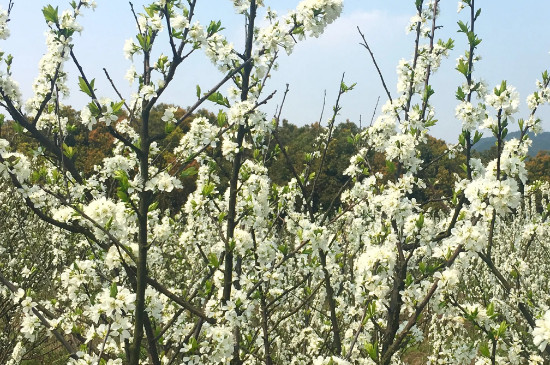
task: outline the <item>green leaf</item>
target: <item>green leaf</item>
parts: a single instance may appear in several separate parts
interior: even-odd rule
[[[198,172],[198,171],[195,167],[191,166],[183,171],[182,170],[181,177],[188,177],[196,175]]]
[[[104,229],[105,228],[108,232],[109,231],[112,225],[114,218],[115,217],[111,216],[108,221],[105,225]]]
[[[489,347],[487,342],[482,342],[484,343],[481,343],[479,348],[480,352],[484,357],[489,358],[491,357]]]
[[[205,196],[209,196],[213,193],[215,189],[215,185],[211,183],[205,185],[202,190],[202,195]]]
[[[484,133],[481,133],[477,131],[476,131],[474,136],[473,143],[474,144],[475,144],[482,138],[483,134]]]
[[[222,106],[230,107],[229,102],[227,98],[223,97],[223,96],[219,91],[210,95],[207,100],[208,100]]]
[[[478,16],[479,17],[481,13],[481,8],[479,8],[476,12],[475,16],[474,17],[474,21],[477,20]]]
[[[466,61],[462,59],[459,59],[459,62],[456,68],[455,69],[467,77],[467,76],[469,72],[468,68],[469,69],[468,65]]]
[[[378,351],[376,341],[375,344],[367,343],[366,342],[364,346],[365,350],[373,361],[377,361],[378,357]]]
[[[119,188],[118,190],[117,188],[117,197],[122,201],[126,203],[129,202],[129,197],[126,191],[123,190]]]
[[[458,87],[458,88],[455,95],[456,95],[456,99],[460,101],[464,101],[465,99],[465,94],[462,88],[460,87]]]
[[[63,154],[70,159],[74,156],[74,152],[73,148],[69,146],[64,143],[63,142],[62,148],[63,146]]]
[[[198,99],[200,99],[201,95],[201,89],[199,85],[196,85],[196,94]]]
[[[405,287],[411,286],[409,285],[412,284],[414,280],[411,273],[408,273],[405,281]]]
[[[459,31],[457,32],[468,33],[469,31],[467,23],[461,22],[463,21],[458,21],[457,23],[459,27]]]
[[[424,224],[424,217],[423,213],[420,213],[418,218],[416,222],[416,226],[419,230],[422,229],[422,228]]]
[[[123,190],[127,190],[129,187],[129,183],[127,173],[123,170],[117,170],[114,175],[115,179],[119,182],[120,186]]]
[[[520,130],[521,132],[523,129],[524,123],[524,119],[520,119],[519,118],[518,123]]]
[[[368,307],[367,308],[367,315],[369,318],[373,318],[375,316],[376,312],[376,302],[372,301],[374,302],[369,303]]]
[[[124,100],[121,101],[116,103],[111,103],[111,105],[113,112],[115,115],[119,115],[121,111],[121,109],[124,104]],[[92,82],[92,86],[93,88],[93,84]]]
[[[505,91],[507,87],[507,81],[505,80],[504,79],[501,83],[500,89],[499,92],[498,96],[499,95]]]
[[[465,135],[466,131],[462,131],[464,132],[459,135],[459,144],[464,147],[466,147],[466,139]]]
[[[221,21],[211,21],[207,29],[207,34],[210,35],[211,35],[220,31],[224,29],[221,25]]]
[[[358,84],[356,83],[355,83],[350,86],[346,85],[342,80],[340,88],[341,93],[345,93],[354,89],[354,87]]]
[[[492,302],[488,305],[487,310],[487,315],[490,317],[494,315],[495,314],[494,305]]]
[[[253,154],[253,159],[254,159],[260,162],[262,157],[261,151],[258,149],[254,149]]]
[[[429,119],[424,123],[425,127],[430,127],[435,125],[438,121],[437,119],[433,119],[431,118]]]
[[[49,22],[57,24],[59,22],[58,11],[58,7],[54,8],[53,7],[52,5],[46,5],[42,10],[42,12],[46,21]]]
[[[506,321],[502,321],[497,331],[497,335],[498,337],[502,337],[506,331],[507,327],[508,327]]]
[[[101,110],[99,108],[94,102],[90,102],[88,105],[88,107],[92,115],[92,116],[96,117],[100,115],[101,114]]]
[[[153,17],[154,15],[155,9],[154,5],[150,6],[144,6],[144,9],[147,14],[149,17]]]
[[[466,315],[467,319],[474,321],[477,317],[479,313],[479,312],[478,308],[476,308],[470,313]]]
[[[151,47],[151,39],[149,34],[145,35],[141,34],[138,34],[136,37],[140,45],[144,52],[146,52],[150,51]]]
[[[431,86],[429,85],[427,85],[424,91],[423,98],[426,102],[435,92]]]
[[[209,264],[210,266],[215,267],[219,267],[219,261],[217,255],[214,253],[210,253],[208,256]]]
[[[199,346],[197,340],[196,341],[195,337],[191,337],[189,341],[189,346],[190,344],[191,348],[189,351],[192,353],[195,353],[198,349]]]
[[[155,210],[159,206],[159,202],[157,201],[156,201],[151,204],[150,204],[148,208],[148,212],[151,212]]]
[[[176,128],[176,127],[173,123],[167,122],[165,125],[164,130],[166,134],[169,134],[173,132]]]
[[[223,127],[226,123],[227,119],[227,114],[221,110],[219,110],[217,117],[218,125],[219,127]]]
[[[469,44],[472,45],[475,43],[476,36],[474,32],[469,31],[468,33],[467,31],[467,36]]]
[[[79,84],[80,90],[86,94],[91,97],[93,97],[92,91],[95,91],[94,88],[95,79],[94,79],[89,83],[92,89],[91,91],[86,82],[83,78],[79,76]]]
[[[118,292],[117,283],[115,282],[113,282],[110,287],[110,297],[115,298],[117,296]]]
[[[391,161],[386,161],[386,167],[389,173],[391,174],[395,173],[396,169],[395,163]]]

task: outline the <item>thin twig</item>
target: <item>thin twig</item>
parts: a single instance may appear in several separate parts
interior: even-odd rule
[[[133,15],[140,34],[143,35],[143,33],[137,17],[137,15],[134,9],[133,3],[130,0],[129,4],[130,4],[131,11]]]
[[[111,322],[109,322],[107,329],[106,335],[103,341],[98,359],[97,365],[100,365],[102,356],[103,356],[104,351],[110,332],[111,326]]]
[[[131,120],[132,118],[132,114],[133,114],[130,108],[115,85],[106,68],[103,68],[103,70],[114,91],[115,91],[120,100],[122,100],[123,101],[125,106],[129,113],[131,113],[130,118]]]
[[[359,33],[363,40],[363,41],[364,42],[359,44],[361,45],[367,49],[375,66],[377,70],[385,91],[390,101],[393,105],[393,101],[392,98],[381,71],[377,63],[373,53],[368,44],[364,35],[361,31],[359,27],[357,27]]]
[[[368,126],[372,126],[376,113],[379,103],[380,99],[380,96],[378,96],[376,104],[374,109],[373,112],[370,122],[370,125]]]

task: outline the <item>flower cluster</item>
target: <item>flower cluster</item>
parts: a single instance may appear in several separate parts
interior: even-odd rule
[[[542,318],[536,320],[536,327],[534,328],[532,333],[533,337],[534,344],[539,347],[539,349],[543,352],[550,341],[550,311],[547,311]]]
[[[205,117],[199,117],[194,119],[190,126],[190,130],[184,135],[180,141],[179,146],[175,148],[174,153],[185,161],[190,157],[202,151],[208,146],[213,147],[217,145],[219,138],[218,136],[219,132],[219,128],[212,124]]]
[[[462,102],[458,104],[455,110],[455,114],[458,120],[462,121],[462,129],[469,131],[475,131],[487,117],[484,104],[480,103],[477,106],[470,102],[466,101],[462,101]]]
[[[507,85],[505,81],[499,87],[495,87],[492,93],[487,94],[485,97],[485,101],[487,105],[491,106],[498,111],[502,110],[503,116],[510,116],[514,114],[518,111],[519,103],[519,93],[515,89],[515,88]]]
[[[297,7],[297,20],[303,24],[304,30],[309,36],[318,37],[322,34],[326,26],[335,21],[340,15],[343,9],[343,4],[342,0],[302,0]]]
[[[8,20],[9,22],[8,16],[8,12],[5,10],[0,8],[0,39],[4,39],[4,40],[8,38],[10,34],[9,28],[7,26]]]
[[[234,66],[238,63],[239,59],[234,49],[233,45],[226,40],[221,34],[216,33],[206,39],[206,48],[205,53],[212,63],[216,65],[221,72],[226,72],[234,68]]]

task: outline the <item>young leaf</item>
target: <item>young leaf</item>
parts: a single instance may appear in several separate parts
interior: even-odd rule
[[[117,196],[121,201],[126,203],[129,202],[129,197],[127,193],[123,190],[119,188],[118,190],[117,188]]]
[[[477,131],[476,131],[474,136],[473,143],[474,144],[475,144],[482,138],[483,134],[484,133],[481,133]]]
[[[490,317],[494,315],[495,314],[494,305],[492,301],[488,306],[487,309],[487,315]]]
[[[175,130],[176,126],[172,123],[169,122],[165,123],[165,127],[164,130],[166,134],[170,134],[171,133]]]
[[[476,12],[475,16],[474,17],[474,21],[477,20],[478,16],[479,17],[481,13],[481,8],[479,8]]]
[[[219,261],[217,255],[214,253],[210,253],[208,256],[209,261],[209,265],[213,267],[218,267],[219,265]]]
[[[186,169],[181,173],[181,177],[188,177],[196,175],[198,172],[198,170],[194,167],[192,166]]]
[[[224,97],[223,96],[220,92],[215,92],[208,97],[208,100],[220,105],[228,107],[230,106],[229,103],[228,99]]]
[[[469,75],[468,74],[468,64],[462,59],[460,59],[456,68],[456,70],[463,74],[465,76]]]
[[[121,109],[124,104],[124,100],[121,101],[116,103],[111,103],[111,105],[113,112],[115,115],[119,115],[121,111]],[[93,87],[93,84],[92,85]]]
[[[422,213],[420,213],[418,218],[416,222],[416,226],[419,230],[422,229],[422,228],[424,224],[424,214]]]
[[[116,297],[118,293],[118,289],[117,284],[116,282],[113,282],[110,287],[110,295],[113,299],[114,298]]]
[[[460,29],[458,32],[462,32],[467,34],[469,32],[468,25],[461,21],[457,21],[459,22],[457,23]]]
[[[218,125],[219,127],[223,127],[225,124],[227,120],[227,115],[223,110],[219,110],[217,117]]]
[[[46,5],[42,10],[42,12],[46,21],[52,23],[57,24],[59,20],[58,13],[58,7],[54,8],[53,7],[52,5]]]
[[[394,163],[391,161],[386,161],[386,167],[389,173],[392,174],[396,171],[396,168],[395,163]]]
[[[79,76],[79,86],[81,91],[88,95],[88,96],[93,97],[92,94],[93,87],[95,80],[95,79],[92,80],[90,84],[92,88],[92,90],[91,91],[87,84],[83,78]]]
[[[455,95],[456,95],[456,99],[460,101],[464,101],[465,99],[465,94],[462,88],[460,87],[458,87],[458,88]]]
[[[211,35],[220,31],[224,29],[221,25],[221,21],[216,21],[218,22],[212,21],[211,21],[207,29],[207,34]]]
[[[63,144],[63,154],[70,159],[74,156],[74,152],[73,148],[69,146],[64,143]]]
[[[364,347],[366,352],[370,356],[373,361],[377,361],[378,357],[378,353],[377,344],[365,343]]]
[[[101,114],[101,110],[99,108],[94,102],[90,102],[88,105],[88,107],[92,115],[92,116],[96,117],[100,115]]]
[[[129,188],[129,182],[127,174],[124,170],[117,170],[114,175],[115,179],[119,182],[121,188],[125,191]]]
[[[487,342],[482,342],[484,343],[481,343],[479,348],[480,352],[484,357],[489,358],[490,358],[490,352],[489,347]]]

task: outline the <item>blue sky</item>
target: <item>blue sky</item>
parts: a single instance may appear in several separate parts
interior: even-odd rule
[[[282,116],[297,125],[308,124],[319,120],[325,89],[327,94],[326,117],[334,102],[342,72],[346,73],[346,84],[357,83],[357,88],[342,99],[343,109],[339,119],[358,122],[360,115],[364,125],[370,121],[378,95],[385,103],[385,94],[368,54],[359,44],[360,40],[356,27],[360,27],[373,50],[391,91],[395,94],[395,67],[401,58],[410,58],[413,50],[413,35],[405,35],[405,27],[415,10],[413,0],[345,0],[345,9],[341,18],[329,27],[323,36],[300,43],[291,56],[281,55],[279,70],[275,72],[269,85],[270,89],[279,91],[265,110],[271,116],[281,99],[286,82],[290,84],[290,91]],[[550,10],[550,1],[478,1],[482,8],[482,14],[477,23],[477,32],[483,41],[479,48],[482,60],[476,67],[476,75],[486,80],[491,87],[505,79],[520,92],[522,104],[520,118],[526,114],[525,98],[535,87],[534,83],[544,69],[550,68],[550,22],[546,21]],[[123,57],[122,49],[125,39],[132,37],[136,30],[128,2],[123,0],[110,1],[98,0],[96,12],[87,11],[80,21],[84,28],[82,35],[76,37],[75,51],[88,75],[95,79],[100,95],[115,97],[101,69],[105,66],[125,96],[130,94],[124,75],[131,62]],[[45,51],[44,34],[46,27],[40,8],[49,3],[62,9],[68,7],[68,1],[26,1],[16,0],[10,21],[11,36],[0,48],[14,55],[14,76],[19,82],[25,98],[30,95],[32,82],[37,73],[37,63]],[[454,116],[455,101],[454,92],[462,80],[454,68],[456,59],[467,47],[462,34],[456,33],[456,22],[466,17],[465,13],[457,14],[457,1],[442,1],[441,31],[438,36],[444,39],[455,38],[455,51],[443,62],[440,71],[433,77],[434,99],[439,122],[432,130],[432,134],[449,142],[455,142],[461,126]],[[195,101],[195,85],[200,84],[204,91],[214,84],[220,75],[201,54],[196,54],[182,67],[170,92],[161,100],[185,107]],[[197,16],[204,24],[211,20],[221,20],[226,29],[224,34],[237,46],[242,44],[243,20],[233,12],[231,0],[203,0],[198,2]],[[264,0],[281,14],[297,5],[298,0]],[[65,103],[79,108],[87,101],[84,95],[75,89]],[[544,121],[544,130],[550,130],[550,108],[544,107],[539,115]],[[75,67],[68,66],[71,85],[77,86]],[[139,10],[146,1],[134,0],[134,6]],[[9,1],[3,0],[0,4],[5,8]]]

